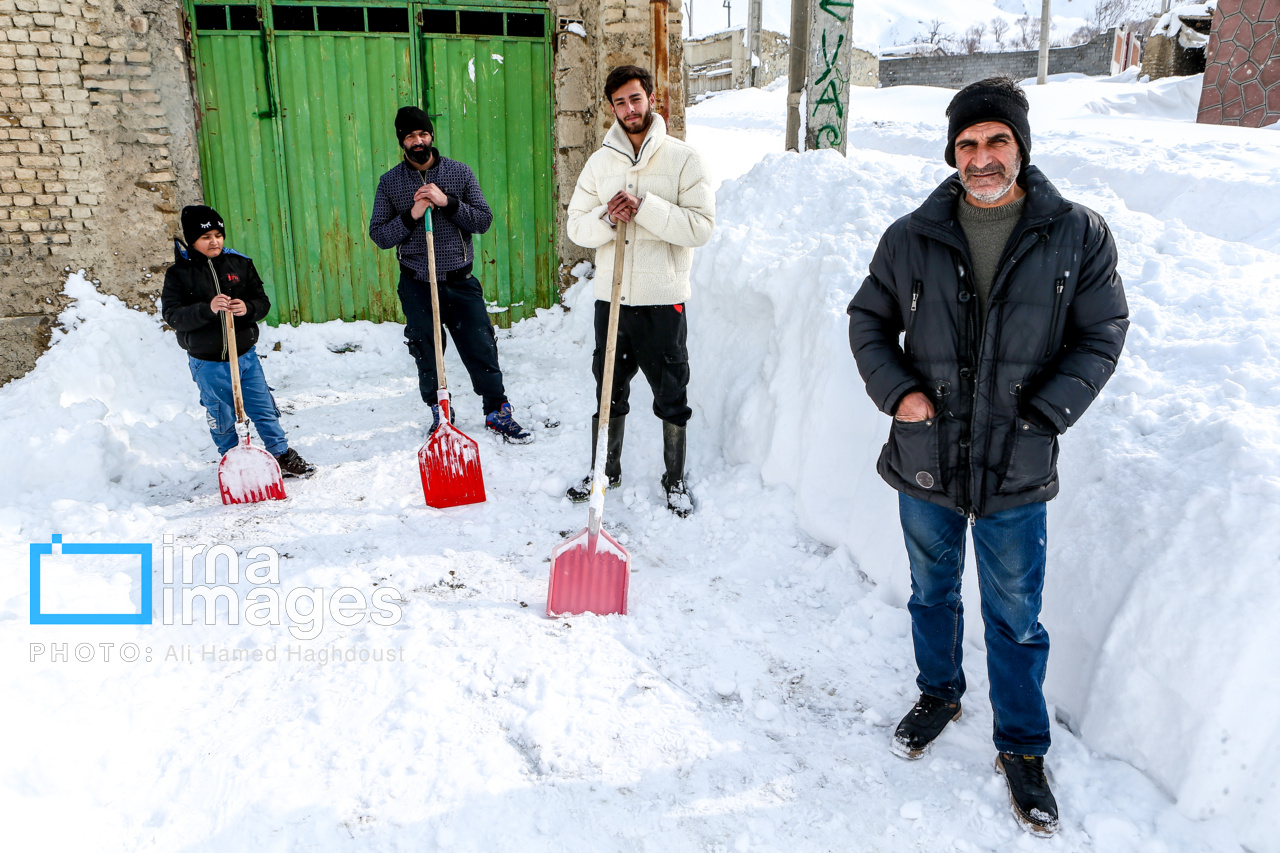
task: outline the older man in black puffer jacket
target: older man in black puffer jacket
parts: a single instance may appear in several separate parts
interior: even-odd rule
[[[1024,92],[1009,78],[994,78],[967,86],[950,102],[946,160],[958,169],[916,211],[889,226],[875,254],[867,277],[850,305],[850,344],[871,398],[894,421],[877,466],[881,476],[900,493],[900,514],[912,571],[911,616],[921,698],[897,728],[892,750],[905,758],[919,758],[959,711],[965,683],[961,662],[963,621],[960,589],[966,529],[971,522],[980,583],[998,770],[1007,777],[1015,813],[1026,829],[1048,835],[1057,830],[1057,808],[1042,767],[1051,729],[1042,690],[1050,644],[1038,620],[1045,569],[1046,502],[1058,494],[1058,436],[1078,420],[1111,376],[1122,349],[1129,320],[1113,238],[1099,214],[1066,200],[1030,160],[1029,106]]]

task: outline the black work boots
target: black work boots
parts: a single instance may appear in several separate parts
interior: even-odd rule
[[[995,763],[996,770],[1005,776],[1008,784],[1011,806],[1015,816],[1025,829],[1039,836],[1053,836],[1058,830],[1058,808],[1045,773],[1043,757],[998,753]]]
[[[923,693],[920,699],[901,721],[896,729],[891,749],[894,754],[909,760],[915,760],[923,756],[948,723],[961,717],[961,707],[959,702],[953,702]]]

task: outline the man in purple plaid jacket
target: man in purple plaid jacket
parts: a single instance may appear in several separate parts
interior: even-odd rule
[[[510,443],[528,444],[534,436],[515,422],[504,390],[495,337],[487,312],[481,284],[472,273],[474,261],[473,234],[484,234],[494,218],[471,169],[461,162],[443,157],[433,145],[434,127],[426,112],[408,105],[398,111],[394,125],[405,159],[380,177],[368,231],[380,249],[396,249],[401,272],[397,290],[406,319],[406,343],[416,362],[422,399],[433,408],[432,432],[439,424],[427,239],[423,218],[430,212],[436,259],[436,272],[442,324],[448,331],[471,378],[475,393],[482,396],[486,427]]]

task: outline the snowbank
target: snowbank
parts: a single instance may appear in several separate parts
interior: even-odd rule
[[[1079,426],[1063,438],[1062,495],[1050,509],[1050,570],[1044,619],[1054,643],[1048,691],[1060,714],[1096,748],[1129,760],[1174,793],[1185,813],[1199,817],[1228,814],[1257,849],[1275,850],[1280,794],[1270,783],[1280,751],[1280,717],[1259,712],[1280,698],[1280,624],[1269,617],[1280,590],[1280,303],[1279,257],[1262,249],[1209,237],[1131,210],[1151,202],[1140,195],[1057,179],[1064,193],[1103,212],[1116,235],[1134,323],[1117,376]],[[694,364],[715,364],[693,394],[728,461],[758,464],[767,482],[791,486],[801,524],[824,543],[846,546],[886,600],[900,607],[910,592],[893,495],[873,471],[889,423],[867,400],[848,348],[845,305],[858,286],[884,227],[917,205],[949,170],[935,160],[852,149],[847,159],[828,152],[770,156],[742,179],[724,183],[718,197],[720,229],[696,260],[691,339]]]

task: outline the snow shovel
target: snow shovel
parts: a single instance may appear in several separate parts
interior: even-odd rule
[[[259,502],[266,500],[284,500],[286,496],[279,466],[275,458],[263,448],[250,446],[249,423],[244,410],[238,362],[238,349],[235,336],[234,321],[231,310],[222,310],[226,334],[232,387],[237,420],[236,425],[238,443],[223,455],[218,470],[219,488],[224,505]]]
[[[552,555],[547,610],[549,617],[589,612],[601,615],[617,613],[626,615],[631,555],[601,526],[607,480],[605,472],[618,321],[626,240],[627,222],[619,222],[615,242],[613,277],[601,395],[587,527],[555,548]]]
[[[484,502],[486,498],[477,443],[452,425],[443,355],[442,336],[431,213],[429,208],[424,218],[427,246],[432,308],[434,351],[438,386],[439,424],[417,454],[426,504],[437,509]]]

